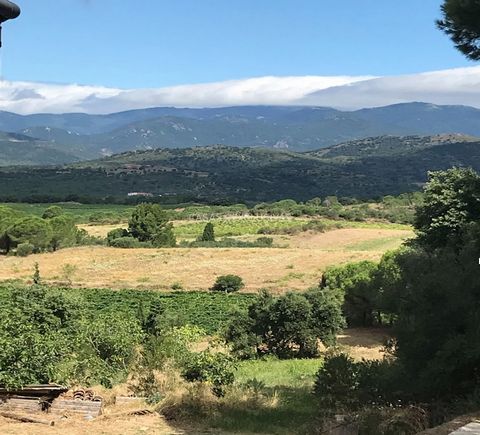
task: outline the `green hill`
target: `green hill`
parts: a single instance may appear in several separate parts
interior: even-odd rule
[[[178,202],[191,200],[211,202],[245,201],[258,202],[288,198],[303,200],[330,195],[345,197],[369,198],[418,190],[425,181],[429,170],[445,169],[454,166],[470,166],[480,171],[480,140],[462,136],[408,137],[382,137],[348,143],[315,152],[302,153],[264,148],[244,148],[216,146],[181,149],[164,149],[130,152],[56,168],[6,168],[0,171],[0,199],[41,200],[105,200],[127,201],[130,193],[146,193],[163,201]]]

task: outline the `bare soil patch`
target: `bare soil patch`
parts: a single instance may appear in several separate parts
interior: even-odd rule
[[[373,328],[352,328],[344,330],[342,334],[338,335],[337,340],[339,346],[344,350],[353,358],[359,361],[363,359],[368,360],[381,360],[385,356],[384,349],[386,342],[390,337],[388,330]]]

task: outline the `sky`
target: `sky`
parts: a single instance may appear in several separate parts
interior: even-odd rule
[[[356,92],[355,107],[381,104],[366,97],[368,90],[350,85],[382,79],[382,87],[394,82],[415,84],[417,74],[447,71],[446,81],[462,89],[448,89],[455,99],[418,94],[440,104],[480,103],[465,94],[465,87],[480,85],[480,70],[455,50],[450,40],[435,27],[434,20],[440,16],[440,0],[142,0],[17,0],[23,11],[18,19],[4,24],[2,58],[2,73],[4,81],[0,83],[0,108],[25,113],[36,111],[78,111],[103,112],[158,105],[204,106],[238,104],[324,104],[347,108],[345,101],[324,90],[342,88]],[[416,90],[384,96],[380,101],[390,103],[417,96]]]

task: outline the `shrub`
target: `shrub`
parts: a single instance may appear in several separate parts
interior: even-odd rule
[[[17,246],[16,255],[22,257],[26,257],[32,254],[34,250],[34,246],[31,244],[27,242],[28,243],[22,243]]]
[[[146,248],[152,247],[151,243],[145,242],[141,242],[134,238],[129,236],[125,237],[122,237],[114,239],[110,242],[109,246],[117,248],[131,249],[132,248],[143,248],[148,247]]]
[[[229,293],[237,292],[238,291],[245,287],[245,285],[242,278],[236,275],[224,275],[226,276],[221,276],[217,278],[215,283],[211,289],[213,291]]]
[[[410,398],[407,393],[408,387],[402,367],[396,362],[387,360],[379,361],[366,361],[356,362],[346,354],[333,354],[326,357],[323,365],[317,373],[314,388],[314,393],[319,399],[321,406],[330,411],[339,412],[353,411],[368,405],[381,406],[392,406],[397,403],[408,401]]]
[[[268,237],[261,237],[254,241],[248,241],[240,240],[232,238],[224,238],[220,240],[214,241],[200,241],[198,240],[190,242],[184,240],[180,242],[180,247],[199,248],[267,248],[272,247],[273,243],[273,239]]]
[[[314,388],[314,393],[320,399],[321,406],[329,410],[342,411],[348,411],[357,407],[358,403],[357,399],[358,377],[358,371],[357,366],[352,358],[344,354],[328,356],[325,360],[323,365],[317,373]]]
[[[200,241],[207,242],[213,242],[215,241],[215,237],[214,228],[213,224],[209,222],[210,223],[207,223],[204,229],[202,236],[200,237]]]
[[[207,383],[211,385],[212,392],[218,397],[223,397],[225,394],[225,387],[233,384],[235,378],[234,373],[235,367],[232,358],[227,355],[220,353],[214,353],[210,351],[206,351],[198,353],[192,353],[186,363],[181,376],[188,382],[198,382]]]
[[[129,232],[125,229],[121,228],[117,228],[115,229],[110,231],[107,235],[107,244],[108,246],[112,246],[113,241],[117,239],[122,238],[129,237]]]
[[[256,245],[260,246],[271,247],[273,244],[273,238],[269,237],[260,237],[256,239]]]
[[[41,281],[40,271],[38,262],[35,262],[34,265],[34,272],[32,278],[32,280],[35,285],[39,285]]]
[[[49,219],[60,216],[64,214],[64,210],[61,207],[57,206],[49,206],[44,212],[42,216],[42,219]]]

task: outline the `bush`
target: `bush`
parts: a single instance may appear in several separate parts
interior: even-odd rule
[[[358,373],[357,366],[352,358],[344,354],[332,355],[326,358],[323,365],[317,373],[314,388],[314,393],[320,399],[321,406],[329,410],[333,410],[342,412],[354,409],[358,406],[357,396],[358,382]]]
[[[42,219],[49,219],[60,216],[64,214],[64,210],[61,207],[57,206],[49,206],[44,212],[42,216]]]
[[[108,246],[112,246],[113,241],[117,239],[122,238],[129,237],[129,232],[125,229],[121,228],[117,228],[115,229],[110,231],[107,235],[107,244]]]
[[[242,278],[236,275],[226,275],[218,277],[215,283],[211,289],[213,291],[229,293],[236,292],[240,290],[245,287],[245,285]]]
[[[210,351],[206,351],[198,353],[192,353],[186,363],[181,376],[188,382],[201,382],[210,384],[213,393],[218,397],[223,397],[225,393],[225,387],[233,384],[235,378],[234,373],[235,367],[231,358],[227,355],[220,353],[214,353]]]
[[[271,247],[273,244],[273,238],[269,237],[260,237],[256,239],[256,245],[260,247]]]
[[[33,245],[29,243],[22,243],[17,246],[16,255],[22,257],[26,257],[32,254],[34,250],[34,245]]]
[[[132,248],[150,248],[152,247],[151,243],[145,242],[141,242],[134,238],[129,236],[125,237],[122,237],[114,239],[110,242],[109,246],[117,248],[131,249]]]
[[[407,389],[404,372],[398,363],[386,360],[380,361],[367,361],[355,362],[350,356],[343,354],[333,354],[326,357],[323,365],[317,373],[314,388],[314,393],[318,397],[322,407],[333,412],[344,412],[353,411],[368,405],[381,406],[392,406],[397,403],[407,402],[410,398],[406,391]]]
[[[216,241],[204,241],[198,240],[190,242],[184,240],[180,242],[180,247],[199,248],[267,248],[272,247],[273,243],[273,239],[268,237],[261,237],[254,241],[245,241],[232,238],[224,238],[220,240]]]

